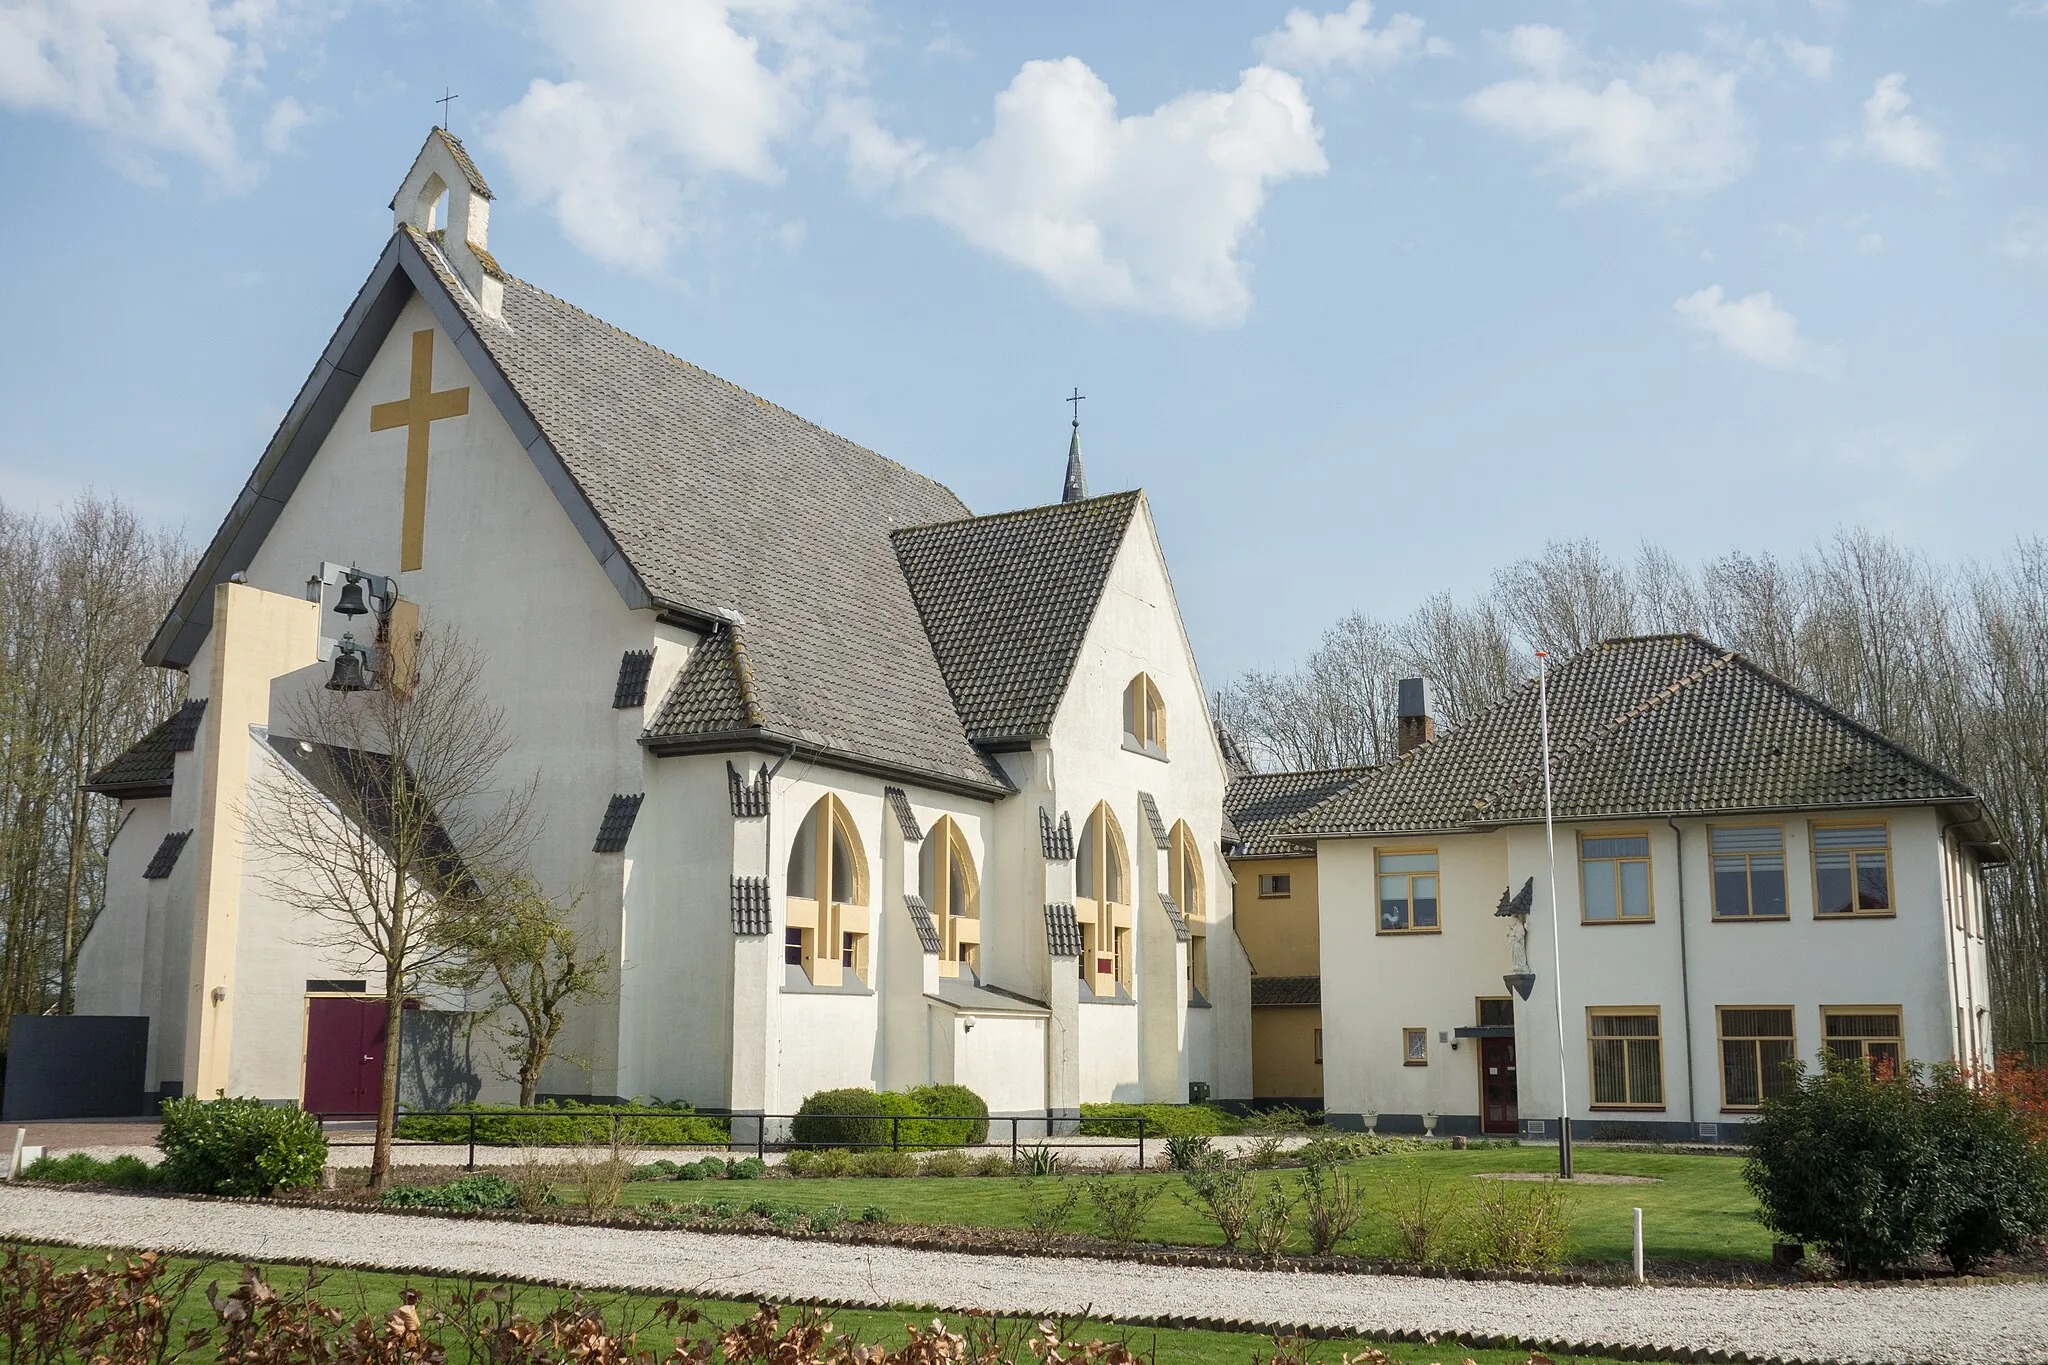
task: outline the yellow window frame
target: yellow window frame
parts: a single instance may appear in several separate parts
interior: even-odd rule
[[[1372,907],[1377,936],[1391,936],[1441,934],[1444,915],[1443,883],[1440,850],[1435,846],[1375,848],[1374,853],[1373,901]],[[1382,915],[1381,878],[1392,876],[1406,877],[1408,882],[1405,904],[1407,908],[1407,926],[1396,930],[1385,927]],[[1418,877],[1431,877],[1437,882],[1436,924],[1419,928],[1414,925],[1414,880]],[[1436,870],[1426,872],[1388,873],[1380,871],[1383,858],[1427,855],[1436,859]]]
[[[1813,900],[1812,918],[1823,921],[1895,918],[1898,895],[1895,872],[1891,859],[1890,821],[1888,817],[1874,816],[1866,819],[1835,819],[1808,822],[1808,859]],[[1857,890],[1862,858],[1873,852],[1881,852],[1885,871],[1887,907],[1881,910],[1853,909],[1841,912],[1824,912],[1821,907],[1819,856],[1821,852],[1814,834],[1821,829],[1845,829],[1879,827],[1885,831],[1883,847],[1827,851],[1851,853],[1850,873],[1852,894]]]
[[[1580,890],[1581,923],[1590,926],[1626,924],[1650,924],[1656,921],[1653,836],[1649,829],[1630,829],[1589,831],[1581,829],[1577,835]],[[1603,855],[1593,861],[1613,864],[1615,903],[1618,912],[1613,919],[1596,919],[1588,916],[1586,841],[1590,839],[1611,839],[1642,838],[1645,844],[1645,851],[1641,856],[1632,855],[1613,857]],[[1622,912],[1622,866],[1631,863],[1642,863],[1649,913],[1633,917]]]
[[[1586,1034],[1588,1046],[1588,1108],[1611,1111],[1659,1112],[1667,1109],[1661,1009],[1659,1005],[1633,1005],[1629,1006],[1586,1006]],[[1621,1044],[1622,1068],[1625,1097],[1620,1101],[1597,1099],[1596,1079],[1599,1074],[1598,1044]],[[1654,1102],[1639,1098],[1633,1092],[1633,1073],[1630,1063],[1635,1045],[1650,1044],[1656,1057],[1657,1097]],[[1645,1018],[1655,1019],[1655,1034],[1595,1034],[1594,1020],[1600,1018]]]

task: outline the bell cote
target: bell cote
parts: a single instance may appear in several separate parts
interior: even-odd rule
[[[487,249],[491,190],[458,138],[438,126],[431,131],[391,204],[395,231],[409,226],[435,239],[452,269],[484,313],[495,318],[502,317],[502,287],[499,268]]]

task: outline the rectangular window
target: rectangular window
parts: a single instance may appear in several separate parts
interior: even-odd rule
[[[785,928],[785,961],[787,965],[802,965],[803,957],[803,930],[799,928]]]
[[[1742,827],[1714,827],[1711,831],[1713,879],[1713,914],[1716,919],[1780,919],[1788,916],[1782,826],[1746,826]]]
[[[1291,896],[1291,874],[1260,874],[1258,881],[1258,895],[1263,898],[1285,898]]]
[[[1512,1000],[1505,997],[1497,998],[1483,997],[1477,999],[1477,1024],[1482,1027],[1512,1027],[1514,1022]]]
[[[1756,1109],[1763,1099],[1780,1097],[1789,1087],[1788,1065],[1796,1059],[1793,1012],[1790,1007],[1721,1007],[1717,1010],[1721,1043],[1724,1110]]]
[[[1404,1064],[1408,1066],[1426,1066],[1428,1062],[1428,1033],[1426,1028],[1404,1028],[1402,1032],[1403,1036],[1403,1054]]]
[[[1652,919],[1650,884],[1649,841],[1647,834],[1622,836],[1581,836],[1580,850],[1583,891],[1583,919],[1588,922],[1610,922]]]
[[[1903,1033],[1901,1009],[1896,1006],[1823,1006],[1822,1016],[1825,1045],[1835,1056],[1848,1060],[1865,1060],[1882,1073],[1895,1073],[1902,1062]]]
[[[1314,1060],[1316,1065],[1321,1065],[1323,1061],[1323,1031],[1319,1028],[1313,1031],[1314,1037]]]
[[[1591,1072],[1591,1101],[1594,1108],[1663,1109],[1660,1012],[1658,1007],[1588,1008],[1588,1031]]]
[[[1888,828],[1882,824],[1858,826],[1814,826],[1812,832],[1817,914],[1821,916],[1892,913],[1889,879]]]
[[[841,934],[842,944],[841,958],[843,968],[850,971],[856,968],[856,946],[857,936],[850,932]]]
[[[1432,850],[1426,852],[1378,853],[1377,860],[1380,911],[1379,933],[1434,932],[1439,930],[1438,854]]]

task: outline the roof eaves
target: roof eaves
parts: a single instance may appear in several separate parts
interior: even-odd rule
[[[654,606],[647,588],[478,335],[443,274],[427,257],[432,243],[409,226],[394,233],[265,448],[251,474],[144,652],[144,662],[181,670],[187,668],[212,624],[212,590],[251,562],[388,335],[405,303],[416,294],[423,300],[514,434],[629,607]]]

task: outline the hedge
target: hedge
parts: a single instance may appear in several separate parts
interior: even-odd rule
[[[481,1145],[512,1146],[525,1144],[564,1145],[608,1141],[614,1122],[630,1125],[633,1142],[644,1145],[723,1145],[730,1136],[728,1119],[695,1114],[687,1105],[589,1106],[566,1100],[548,1102],[531,1109],[500,1105],[462,1106],[445,1112],[405,1114],[399,1118],[395,1135],[404,1140],[459,1144],[470,1140],[470,1114],[476,1114],[476,1141]]]
[[[235,1196],[268,1196],[279,1190],[317,1185],[328,1155],[328,1144],[316,1118],[297,1109],[267,1105],[251,1098],[223,1098],[207,1101],[186,1097],[164,1102],[157,1144],[164,1156],[161,1168],[164,1182],[177,1191]]]
[[[1217,1107],[1208,1105],[1135,1104],[1129,1103],[1095,1103],[1081,1105],[1080,1133],[1087,1136],[1137,1138],[1139,1125],[1126,1121],[1103,1123],[1090,1120],[1145,1118],[1144,1136],[1148,1139],[1176,1136],[1214,1136],[1235,1133],[1242,1127],[1235,1118]]]
[[[857,1087],[816,1092],[803,1101],[791,1125],[791,1143],[797,1147],[869,1149],[896,1146],[907,1150],[977,1144],[987,1141],[988,1115],[986,1103],[968,1087],[954,1085],[918,1086],[906,1092],[877,1092]]]

